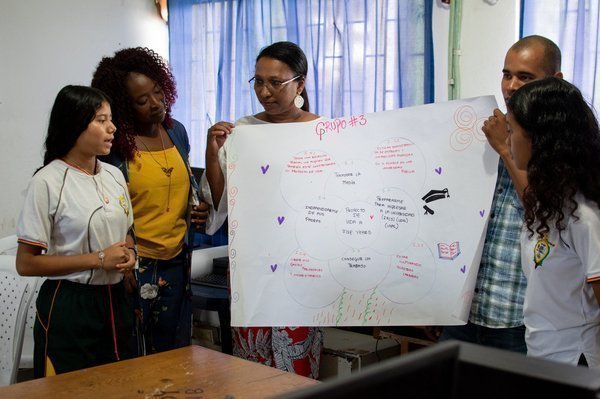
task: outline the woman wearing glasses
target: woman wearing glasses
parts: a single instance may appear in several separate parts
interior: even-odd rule
[[[305,86],[308,64],[304,53],[296,44],[289,42],[277,42],[263,49],[259,54],[256,60],[254,77],[250,81],[254,87],[255,95],[265,110],[257,114],[243,117],[234,124],[219,121],[208,130],[206,154],[206,169],[202,181],[203,193],[211,208],[206,228],[207,234],[212,234],[220,228],[227,216],[227,206],[225,172],[227,155],[223,145],[235,125],[306,122],[320,118],[309,111],[309,105]],[[318,378],[320,355],[322,344],[322,330],[318,328],[300,327],[263,327],[241,328],[233,327],[233,351],[236,356],[268,365],[286,371],[314,378]]]

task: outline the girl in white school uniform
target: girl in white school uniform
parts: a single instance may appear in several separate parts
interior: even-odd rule
[[[529,184],[524,193],[525,222],[522,234],[522,268],[528,280],[524,309],[528,355],[576,365],[585,364],[592,368],[600,368],[600,133],[597,120],[577,88],[564,80],[555,77],[529,83],[514,93],[508,103],[509,139],[513,158],[520,169],[527,171]]]
[[[111,120],[111,111],[108,97],[99,90],[81,86],[66,86],[58,94],[51,112],[45,147],[44,166],[35,173],[29,185],[17,226],[18,246],[16,265],[20,275],[48,277],[41,287],[36,303],[37,316],[34,328],[34,376],[42,377],[129,358],[134,314],[132,305],[123,283],[123,273],[130,273],[135,264],[136,254],[133,240],[129,233],[133,220],[130,201],[123,174],[115,167],[98,161],[96,156],[110,153],[115,127]]]

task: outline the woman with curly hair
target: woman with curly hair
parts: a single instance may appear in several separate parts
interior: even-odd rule
[[[189,345],[191,338],[191,321],[190,264],[193,225],[201,225],[206,220],[205,204],[198,204],[197,185],[192,174],[188,159],[190,148],[187,133],[183,125],[171,117],[171,108],[176,98],[176,88],[173,76],[166,62],[152,50],[145,48],[126,48],[102,59],[93,75],[92,86],[106,92],[113,100],[113,121],[117,127],[113,147],[107,161],[121,169],[127,181],[132,202],[139,264],[136,275],[140,289],[141,314],[146,353],[158,352]]]
[[[553,77],[529,83],[514,93],[508,103],[509,138],[512,155],[519,169],[526,170],[529,184],[524,191],[525,224],[521,237],[523,270],[528,280],[524,309],[528,355],[573,364],[584,364],[600,369],[600,130],[593,112],[575,86],[561,79]]]

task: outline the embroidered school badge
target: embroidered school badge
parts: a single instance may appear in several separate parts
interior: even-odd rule
[[[124,196],[122,195],[120,196],[119,197],[119,203],[122,208],[123,208],[124,212],[128,217],[129,213],[129,206],[128,202]]]
[[[534,256],[535,270],[538,266],[542,266],[543,260],[549,255],[551,247],[555,245],[548,241],[546,234],[540,239],[538,240],[534,247]]]

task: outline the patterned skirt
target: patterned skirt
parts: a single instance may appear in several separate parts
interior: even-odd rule
[[[233,354],[238,357],[276,368],[281,370],[316,379],[319,375],[319,366],[321,351],[323,343],[323,329],[314,327],[232,327],[233,345]]]

